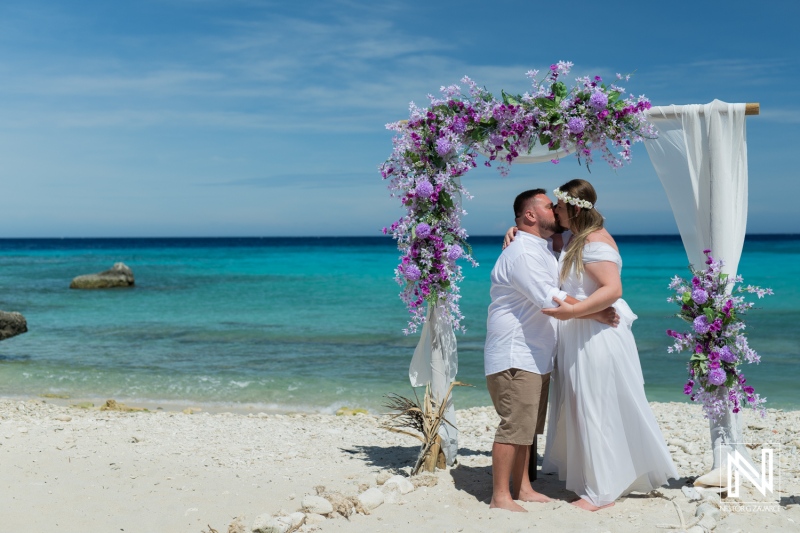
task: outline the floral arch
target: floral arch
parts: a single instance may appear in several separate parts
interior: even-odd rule
[[[397,242],[401,257],[394,274],[410,316],[406,335],[424,326],[408,372],[413,387],[429,385],[434,401],[446,404],[445,420],[438,432],[448,465],[453,463],[458,448],[454,408],[449,393],[458,368],[454,330],[462,329],[459,284],[463,278],[459,259],[475,264],[462,222],[461,198],[471,198],[460,179],[478,164],[478,155],[486,156],[485,166],[496,164],[503,175],[514,162],[558,161],[568,153],[588,169],[597,153],[614,169],[631,160],[631,144],[646,140],[645,146],[670,201],[690,264],[701,265],[705,258],[702,250],[710,248],[725,261],[724,274],[732,276],[736,273],[744,239],[747,209],[747,164],[744,114],[758,114],[758,104],[728,104],[717,100],[705,105],[652,107],[647,97],[629,95],[618,83],[631,77],[619,75],[608,85],[599,76],[578,78],[571,89],[562,81],[574,64],[562,61],[551,65],[540,80],[538,71],[528,71],[533,90],[522,95],[501,94],[499,100],[465,76],[467,95],[456,85],[441,88],[441,97],[431,96],[428,108],[410,107],[410,118],[386,125],[396,133],[392,154],[380,167],[381,175],[407,212],[387,229]],[[717,448],[742,441],[737,420],[730,412],[710,425],[716,468],[720,459]]]

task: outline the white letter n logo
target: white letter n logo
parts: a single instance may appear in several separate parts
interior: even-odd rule
[[[740,455],[738,451],[734,451],[733,454],[728,454],[727,475],[727,479],[729,496],[734,497],[739,497],[740,481],[739,475],[740,473],[749,480],[762,495],[766,497],[767,490],[773,493],[773,450],[768,448],[762,448],[761,475],[759,482],[758,473],[749,461]],[[735,483],[732,483],[734,469],[735,467]]]

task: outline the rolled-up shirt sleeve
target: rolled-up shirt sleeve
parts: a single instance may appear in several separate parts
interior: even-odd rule
[[[525,264],[516,265],[511,270],[511,277],[510,282],[513,287],[528,298],[533,304],[540,308],[550,308],[559,306],[552,298],[557,297],[563,301],[568,294],[552,284],[552,266],[547,264],[538,256],[525,253],[516,260]]]

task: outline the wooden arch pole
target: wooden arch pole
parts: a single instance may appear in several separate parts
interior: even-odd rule
[[[760,115],[760,103],[745,103],[745,115]],[[669,106],[652,106],[655,107],[659,107],[662,113],[660,116],[664,118],[676,118],[677,114],[665,110],[669,108]],[[727,111],[722,111],[723,113],[727,113]],[[681,107],[680,105],[675,107]]]
[[[752,103],[745,103],[745,115],[751,116],[760,114],[760,103],[756,102]],[[663,116],[666,118],[675,118],[677,115],[670,113],[665,113]],[[408,124],[408,119],[404,119],[397,122],[404,124]],[[662,107],[667,107],[666,105]]]

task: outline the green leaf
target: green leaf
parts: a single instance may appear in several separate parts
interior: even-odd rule
[[[444,236],[443,241],[443,242],[447,244],[451,244],[454,242],[455,238],[453,234],[448,234]]]
[[[552,87],[553,92],[557,100],[561,100],[567,96],[568,92],[566,85],[562,82],[558,81],[559,82],[554,83]]]
[[[515,106],[520,105],[519,97],[517,95],[516,97],[512,95],[505,93],[505,91],[501,91],[502,98],[503,102],[507,105],[513,105]]]
[[[541,97],[535,99],[536,104],[541,108],[548,110],[554,109],[557,107],[557,103],[555,101],[545,97]]]
[[[684,292],[682,296],[682,301],[684,304],[688,304],[691,300],[691,293],[689,292]]]
[[[439,201],[442,205],[443,206],[447,208],[451,208],[455,206],[452,199],[450,195],[446,192],[442,191],[439,195]]]
[[[705,354],[701,353],[693,353],[690,359],[690,361],[706,361],[709,359],[708,358]]]
[[[543,134],[539,136],[539,140],[540,144],[544,145],[548,145],[551,141],[551,136]]]
[[[619,91],[612,91],[608,93],[608,104],[612,104],[618,100],[621,94]]]
[[[729,388],[733,387],[734,384],[736,380],[735,375],[731,374],[728,374],[727,377],[725,384],[726,387]]]
[[[561,140],[559,139],[554,142],[552,148],[550,148],[551,151],[555,151],[559,149],[560,147]]]

